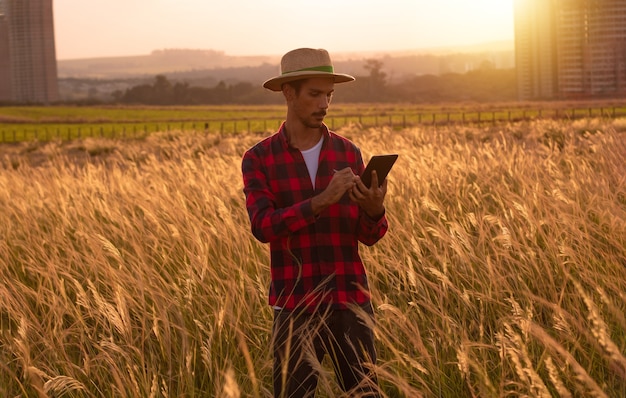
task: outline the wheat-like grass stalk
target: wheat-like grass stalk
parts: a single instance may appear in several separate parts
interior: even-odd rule
[[[368,270],[376,320],[373,326],[380,359],[375,367],[384,396],[491,397],[551,393],[616,397],[626,394],[624,375],[626,284],[626,146],[624,122],[595,119],[571,122],[545,120],[485,126],[425,126],[404,130],[364,129],[355,124],[340,132],[360,145],[366,160],[375,153],[396,152],[401,155],[390,175],[386,206],[391,228],[383,240],[360,251]],[[79,396],[271,396],[272,361],[269,349],[272,312],[266,304],[269,275],[269,250],[251,237],[243,199],[240,165],[242,153],[266,134],[229,135],[169,132],[133,141],[83,140],[0,147],[0,278],[6,282],[0,288],[0,396],[74,395]],[[337,386],[327,361],[321,361],[318,394],[324,398],[337,395]]]
[[[567,388],[564,384],[560,377],[560,373],[549,355],[545,360],[545,364],[548,371],[550,381],[551,381],[560,397],[565,398],[571,398],[572,396],[571,392]]]

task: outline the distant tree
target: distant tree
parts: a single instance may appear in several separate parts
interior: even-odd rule
[[[190,103],[190,97],[189,84],[186,82],[178,82],[173,86],[172,91],[172,102],[175,104],[186,104]]]
[[[169,81],[165,75],[157,75],[154,82],[152,86],[153,90],[153,103],[158,104],[170,104],[174,102],[173,93],[173,89],[172,85]]]
[[[367,59],[364,67],[369,73],[369,98],[372,99],[379,98],[384,95],[386,86],[386,73],[382,71],[383,66],[383,62],[381,60],[373,59]]]
[[[514,69],[497,69],[488,61],[479,68],[464,74],[450,73],[441,76],[429,75],[415,76],[393,84],[387,82],[387,76],[383,69],[382,61],[371,59],[365,65],[365,69],[369,72],[369,76],[358,76],[355,82],[341,87],[335,97],[335,102],[352,103],[375,102],[422,102],[427,103],[465,101],[516,101],[516,78]],[[151,84],[141,84],[113,93],[113,99],[120,103],[155,105],[230,104],[273,104],[282,102],[281,96],[274,95],[256,84],[240,82],[230,84],[221,79],[214,87],[193,86],[185,82],[171,83],[165,75],[157,75]]]
[[[390,95],[397,101],[434,103],[436,102],[474,101],[478,102],[511,101],[516,101],[516,77],[514,69],[501,69],[483,70],[479,69],[463,74],[451,73],[440,76],[428,75],[417,76],[400,84],[395,85],[388,88]]]
[[[153,100],[153,90],[151,86],[146,84],[138,85],[126,89],[124,93],[121,98],[121,102],[125,103],[138,104],[151,104]]]
[[[231,99],[230,96],[230,92],[225,82],[221,81],[214,87],[213,91],[213,95],[217,103],[221,102],[222,103],[229,103]]]

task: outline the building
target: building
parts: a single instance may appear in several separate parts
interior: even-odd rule
[[[53,17],[52,0],[0,0],[0,101],[19,103],[51,103],[59,100]]]
[[[6,5],[5,5],[4,0],[0,0],[0,102],[11,101],[11,91],[10,68],[10,59],[8,35],[9,34],[8,27],[8,23],[5,10]]]
[[[519,100],[550,99],[585,99],[618,97],[626,95],[626,0],[515,0],[515,36],[518,94]]]

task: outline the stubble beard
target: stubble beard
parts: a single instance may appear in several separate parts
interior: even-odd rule
[[[323,124],[324,117],[326,116],[326,112],[314,112],[308,120],[303,120],[303,124],[308,128],[320,128]]]

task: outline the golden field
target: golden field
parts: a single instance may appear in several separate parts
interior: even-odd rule
[[[391,230],[376,246],[361,248],[373,291],[379,359],[377,367],[382,392],[389,397],[624,397],[626,391],[626,119],[537,122],[483,126],[421,127],[396,131],[380,128],[362,129],[354,125],[338,131],[360,146],[366,159],[373,154],[395,152],[401,155],[390,176],[386,206]],[[0,397],[267,397],[271,395],[271,356],[269,345],[272,312],[266,303],[269,274],[268,248],[252,238],[244,205],[240,168],[242,152],[266,134],[156,133],[139,140],[84,139],[69,142],[25,143],[0,147]],[[328,364],[324,362],[318,397],[335,397],[337,388]]]

